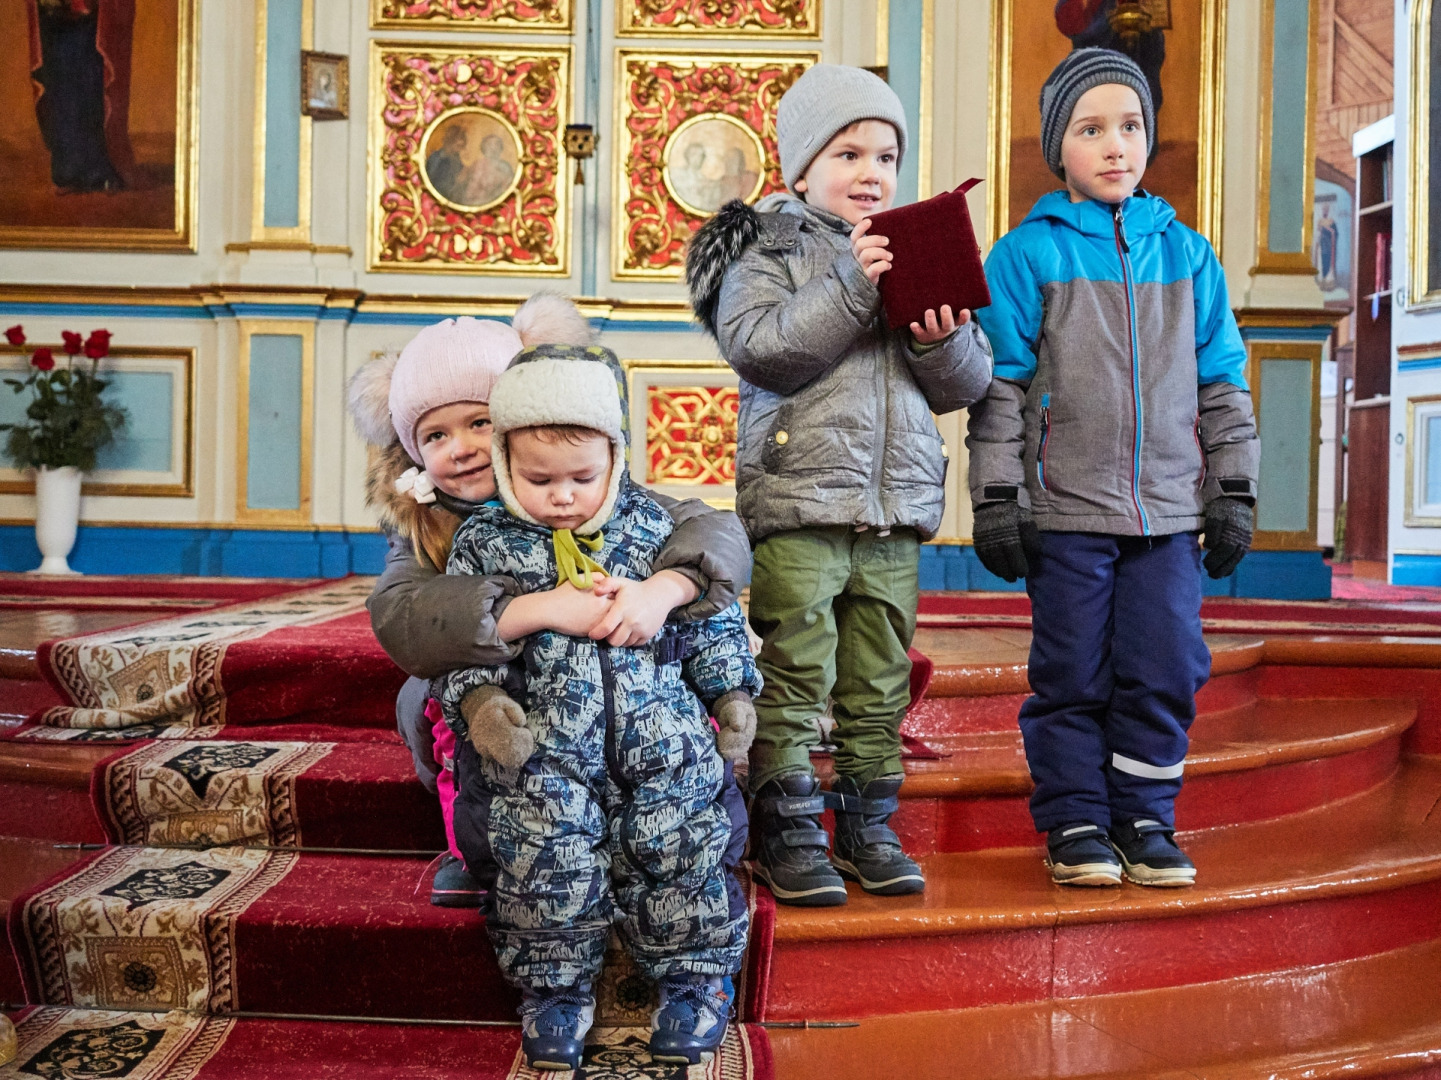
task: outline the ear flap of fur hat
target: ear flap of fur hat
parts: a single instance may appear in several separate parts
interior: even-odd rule
[[[519,505],[512,486],[507,433],[536,426],[571,425],[592,429],[609,437],[612,445],[612,465],[607,497],[596,514],[573,532],[583,536],[596,532],[611,518],[623,479],[629,469],[629,410],[625,371],[613,352],[600,346],[580,347],[560,345],[546,345],[521,351],[495,385],[490,403],[493,428],[492,461],[498,491],[507,508],[515,515],[534,524],[540,524]]]
[[[397,351],[387,350],[376,355],[351,376],[347,385],[348,407],[354,423],[362,438],[369,444],[384,448],[396,441],[396,433],[392,424],[389,403],[391,382],[399,356]]]
[[[593,344],[595,335],[590,323],[571,300],[555,292],[543,291],[534,294],[518,308],[511,324],[526,348],[547,344],[570,345],[584,347]]]

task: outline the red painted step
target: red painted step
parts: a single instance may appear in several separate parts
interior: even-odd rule
[[[1035,848],[935,855],[924,861],[929,884],[923,897],[876,898],[853,891],[848,906],[830,909],[779,908],[765,1015],[766,1019],[836,1018],[1078,997],[1184,984],[1352,958],[1441,937],[1441,759],[1410,758],[1395,778],[1365,794],[1276,820],[1197,832],[1181,837],[1200,869],[1193,889],[1066,889],[1052,884]]]

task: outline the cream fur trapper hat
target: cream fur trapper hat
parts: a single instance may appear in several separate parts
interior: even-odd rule
[[[602,528],[613,514],[622,481],[628,469],[628,396],[624,370],[613,352],[600,346],[545,345],[523,350],[495,383],[490,403],[493,428],[492,463],[498,491],[509,512],[533,524],[542,524],[520,506],[511,479],[507,434],[514,431],[538,426],[571,425],[591,429],[609,437],[612,447],[612,464],[605,500],[595,515],[572,532],[587,537]]]

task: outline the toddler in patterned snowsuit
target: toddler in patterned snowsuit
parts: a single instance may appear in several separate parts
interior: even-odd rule
[[[643,647],[621,647],[544,630],[531,635],[520,661],[505,667],[468,667],[436,680],[437,694],[464,750],[480,750],[474,783],[468,773],[457,815],[471,819],[457,833],[484,839],[499,870],[487,923],[501,969],[525,993],[522,1009],[525,1055],[535,1068],[577,1068],[610,925],[615,922],[642,972],[660,984],[661,1006],[653,1021],[651,1051],[656,1060],[695,1063],[715,1053],[731,1010],[729,977],[739,971],[749,929],[745,898],[724,865],[735,822],[723,798],[723,764],[707,709],[715,712],[728,756],[742,756],[755,722],[750,700],[761,688],[737,605],[708,620],[666,629]],[[446,572],[510,576],[525,593],[552,589],[560,576],[587,588],[593,573],[643,580],[674,525],[658,504],[628,479],[624,376],[613,354],[599,347],[543,346],[519,353],[491,396],[494,472],[501,499],[481,506],[457,531]]]

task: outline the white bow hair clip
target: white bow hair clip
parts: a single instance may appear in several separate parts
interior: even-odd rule
[[[399,493],[409,492],[414,500],[421,505],[436,502],[435,483],[426,471],[412,467],[394,481],[395,490]]]

